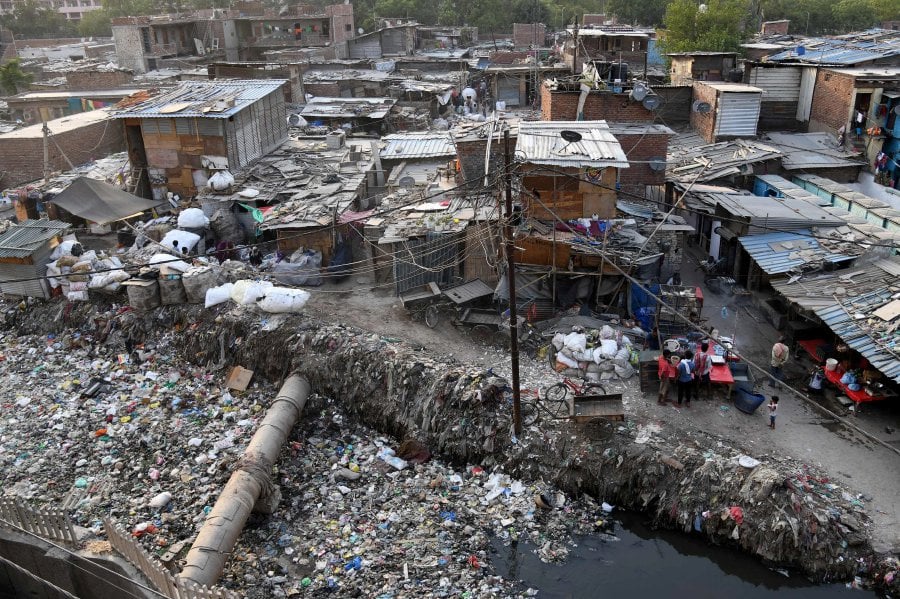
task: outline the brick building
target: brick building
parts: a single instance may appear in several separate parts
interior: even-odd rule
[[[134,79],[134,73],[126,69],[106,69],[102,70],[94,68],[69,71],[65,73],[67,87],[70,91],[81,90],[108,90],[131,85]]]
[[[303,70],[300,64],[261,62],[240,62],[236,63],[224,62],[215,62],[206,66],[210,80],[221,79],[243,79],[248,80],[284,79],[285,83],[283,90],[286,103],[303,103],[305,100],[302,74]]]
[[[641,198],[657,200],[664,197],[665,177],[665,165],[669,140],[675,134],[669,127],[659,124],[637,123],[619,123],[609,122],[609,129],[621,146],[629,163],[629,168],[620,170],[618,174],[617,189],[624,194]]]
[[[515,48],[542,47],[545,45],[546,33],[546,25],[542,23],[513,23],[513,42]]]
[[[47,125],[52,135],[52,140],[48,145],[49,166],[51,171],[64,171],[70,169],[70,164],[81,165],[124,149],[124,138],[121,123],[112,119],[107,111],[101,110],[77,114],[49,121]],[[44,175],[44,136],[41,123],[0,135],[0,182],[6,188],[37,180]]]
[[[809,132],[826,132],[836,135],[843,126],[846,131],[845,140],[864,146],[870,164],[882,149],[893,157],[900,149],[900,127],[896,126],[897,117],[891,118],[900,102],[900,68],[863,67],[859,68],[820,68],[818,72],[810,110]],[[858,113],[862,114],[862,122],[859,136],[856,131]]]
[[[644,107],[643,103],[631,100],[628,93],[616,93],[609,91],[592,91],[588,94],[584,107],[584,120],[605,120],[609,122],[653,122],[657,113]],[[541,87],[541,118],[546,121],[569,120],[576,120],[580,93],[579,89],[576,85],[567,86],[560,84],[554,90],[546,80]]]
[[[27,92],[6,98],[10,114],[13,119],[21,120],[27,124],[39,123],[43,120],[51,120],[110,106],[129,96],[142,90],[138,88],[117,88],[119,89],[68,91],[41,91]]]
[[[691,127],[705,140],[710,143],[735,138],[756,136],[763,90],[749,85],[728,83],[702,82],[695,82],[693,86],[693,101],[691,113]]]
[[[577,29],[578,46],[577,59],[574,70],[581,73],[583,63],[593,61],[618,64],[623,63],[627,71],[635,72],[645,69],[648,57],[649,34],[635,29],[629,26],[593,26]],[[575,28],[568,28],[571,39],[565,44],[563,52],[565,62],[571,65],[575,56]],[[628,77],[620,77],[624,82]]]
[[[686,52],[684,53],[671,53],[666,55],[671,58],[670,80],[673,85],[688,85],[696,81],[723,81],[728,80],[729,72],[735,68],[737,54],[733,52]]]
[[[760,31],[760,36],[788,35],[790,20],[778,20],[776,21],[767,21],[762,23]]]

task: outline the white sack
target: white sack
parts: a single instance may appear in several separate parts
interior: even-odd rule
[[[208,308],[212,306],[226,302],[230,299],[230,294],[234,285],[231,283],[226,283],[217,287],[213,287],[207,290],[205,298],[205,307]]]
[[[300,312],[310,297],[310,293],[304,290],[278,287],[271,287],[265,291],[265,296],[257,302],[258,307],[264,311],[271,313],[293,313]]]
[[[179,227],[190,229],[200,229],[208,227],[209,223],[209,219],[200,208],[189,208],[182,211],[178,216],[177,223]]]

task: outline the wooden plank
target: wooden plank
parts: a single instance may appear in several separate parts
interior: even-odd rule
[[[876,310],[872,313],[877,317],[885,321],[890,321],[900,315],[900,299],[892,301]]]

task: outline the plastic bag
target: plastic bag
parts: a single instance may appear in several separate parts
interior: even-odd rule
[[[256,303],[258,299],[264,296],[273,285],[271,282],[254,280],[241,280],[234,283],[231,293],[231,299],[241,305],[248,305]]]
[[[271,313],[296,313],[302,311],[304,306],[310,298],[310,293],[301,289],[294,289],[278,287],[272,287],[266,290],[264,297],[257,301],[258,307],[264,311]]]
[[[585,333],[572,332],[565,336],[564,341],[564,346],[574,352],[584,352],[587,342]]]
[[[209,219],[200,208],[189,208],[184,210],[179,214],[177,222],[179,227],[190,229],[199,229],[206,228],[209,224]]]
[[[227,171],[218,171],[209,178],[208,181],[209,186],[214,190],[218,191],[222,191],[227,189],[234,184],[235,181],[233,176]]]
[[[191,232],[179,230],[173,230],[166,233],[160,243],[167,248],[180,253],[182,248],[186,247],[189,251],[195,247],[200,240],[200,236]],[[177,250],[174,243],[177,240]]]
[[[299,254],[295,252],[291,257],[291,262],[279,262],[272,268],[272,276],[280,283],[292,285],[298,285],[317,286],[322,284],[321,271],[322,256],[320,252],[308,251]]]
[[[161,253],[153,255],[149,261],[150,266],[163,265],[180,272],[184,272],[191,268],[191,265],[184,261],[177,258],[170,254]]]
[[[205,307],[208,308],[212,306],[226,302],[230,299],[231,292],[234,285],[231,283],[226,283],[217,287],[213,287],[207,290],[205,300]]]
[[[856,378],[852,372],[845,372],[842,376],[840,380],[841,383],[848,386],[856,382]]]

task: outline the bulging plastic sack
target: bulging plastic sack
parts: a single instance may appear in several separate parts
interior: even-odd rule
[[[208,183],[213,190],[220,191],[224,191],[234,184],[235,181],[233,176],[227,171],[218,171],[209,178]]]
[[[231,299],[241,305],[250,305],[256,303],[258,299],[262,298],[273,285],[271,282],[254,280],[241,280],[234,283],[231,293]]]
[[[310,293],[304,290],[278,287],[272,287],[265,291],[265,296],[257,302],[258,307],[266,312],[273,313],[300,313],[310,297]]]
[[[230,283],[226,283],[220,286],[209,288],[206,293],[205,300],[205,306],[206,308],[226,302],[231,298],[231,292],[234,284]]]
[[[200,208],[189,208],[184,210],[179,214],[177,222],[179,227],[189,229],[206,228],[209,224],[209,219]]]
[[[177,241],[177,250],[180,254],[181,248],[186,247],[189,251],[193,249],[200,240],[200,236],[191,232],[180,230],[171,230],[165,234],[160,244],[169,249],[176,250],[174,243]]]
[[[164,265],[172,269],[180,272],[184,272],[191,268],[191,265],[184,261],[170,254],[160,253],[161,254],[156,254],[150,258],[149,262],[151,266]]]

